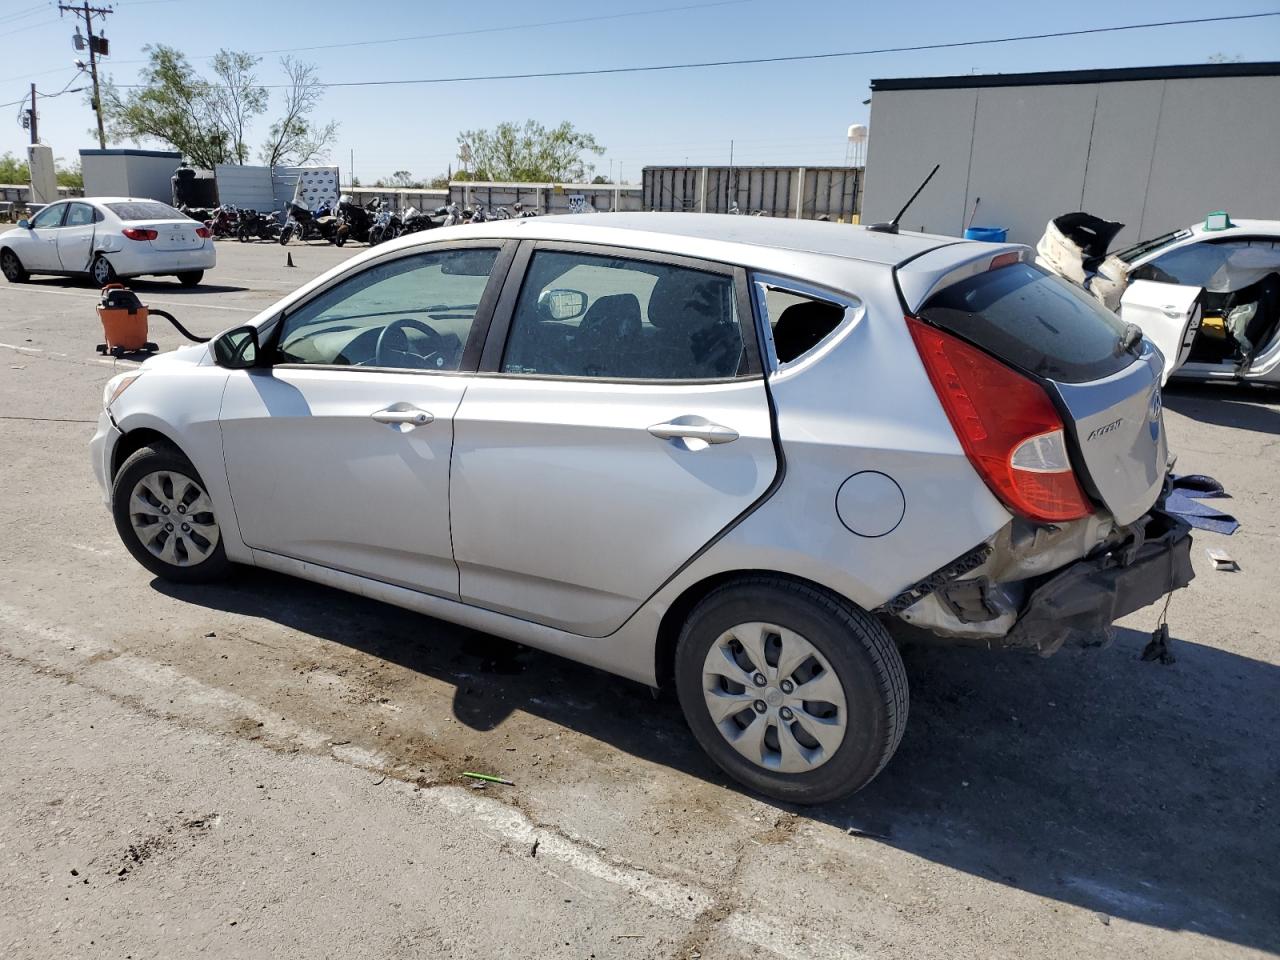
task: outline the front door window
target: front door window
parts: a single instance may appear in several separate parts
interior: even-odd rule
[[[498,252],[498,248],[465,248],[417,254],[376,264],[320,294],[285,317],[277,351],[277,363],[443,371],[457,371]]]

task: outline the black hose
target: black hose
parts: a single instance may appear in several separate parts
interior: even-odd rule
[[[148,308],[149,314],[163,317],[169,321],[177,330],[181,334],[188,339],[197,343],[205,343],[209,342],[210,338],[197,336],[188,331],[177,319],[167,312],[156,308]]]

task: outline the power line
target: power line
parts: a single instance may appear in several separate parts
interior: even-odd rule
[[[484,81],[535,79],[668,71],[729,66],[783,63],[856,57],[892,53],[916,52],[1089,35],[1186,25],[1197,25],[1280,16],[1280,10],[1260,13],[1150,22],[973,40],[865,49],[861,50],[768,57],[592,69],[392,80],[341,81],[317,83],[318,87],[331,88],[441,84]],[[288,89],[288,84],[262,85],[270,89]],[[141,84],[119,85],[122,89],[142,88]]]

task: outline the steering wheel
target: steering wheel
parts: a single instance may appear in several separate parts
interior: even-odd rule
[[[411,318],[402,318],[390,322],[379,334],[375,348],[375,364],[380,367],[415,367],[425,369],[443,368],[447,360],[442,349],[444,339],[439,332],[426,324]],[[429,351],[422,355],[412,351],[405,330],[410,328],[422,333],[429,338]]]

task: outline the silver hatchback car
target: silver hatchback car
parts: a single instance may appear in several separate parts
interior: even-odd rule
[[[695,738],[727,773],[758,792],[792,802],[824,802],[863,787],[885,766],[903,736],[908,710],[907,675],[886,624],[900,621],[960,643],[1055,650],[1066,641],[1095,641],[1115,620],[1191,580],[1188,526],[1159,509],[1169,464],[1161,413],[1159,351],[1080,290],[1033,265],[1029,248],[810,222],[678,214],[622,214],[500,221],[415,234],[353,258],[212,343],[159,356],[109,382],[91,456],[122,540],[142,565],[162,578],[197,582],[224,575],[232,562],[274,569],[490,632],[658,687],[673,686]]]

